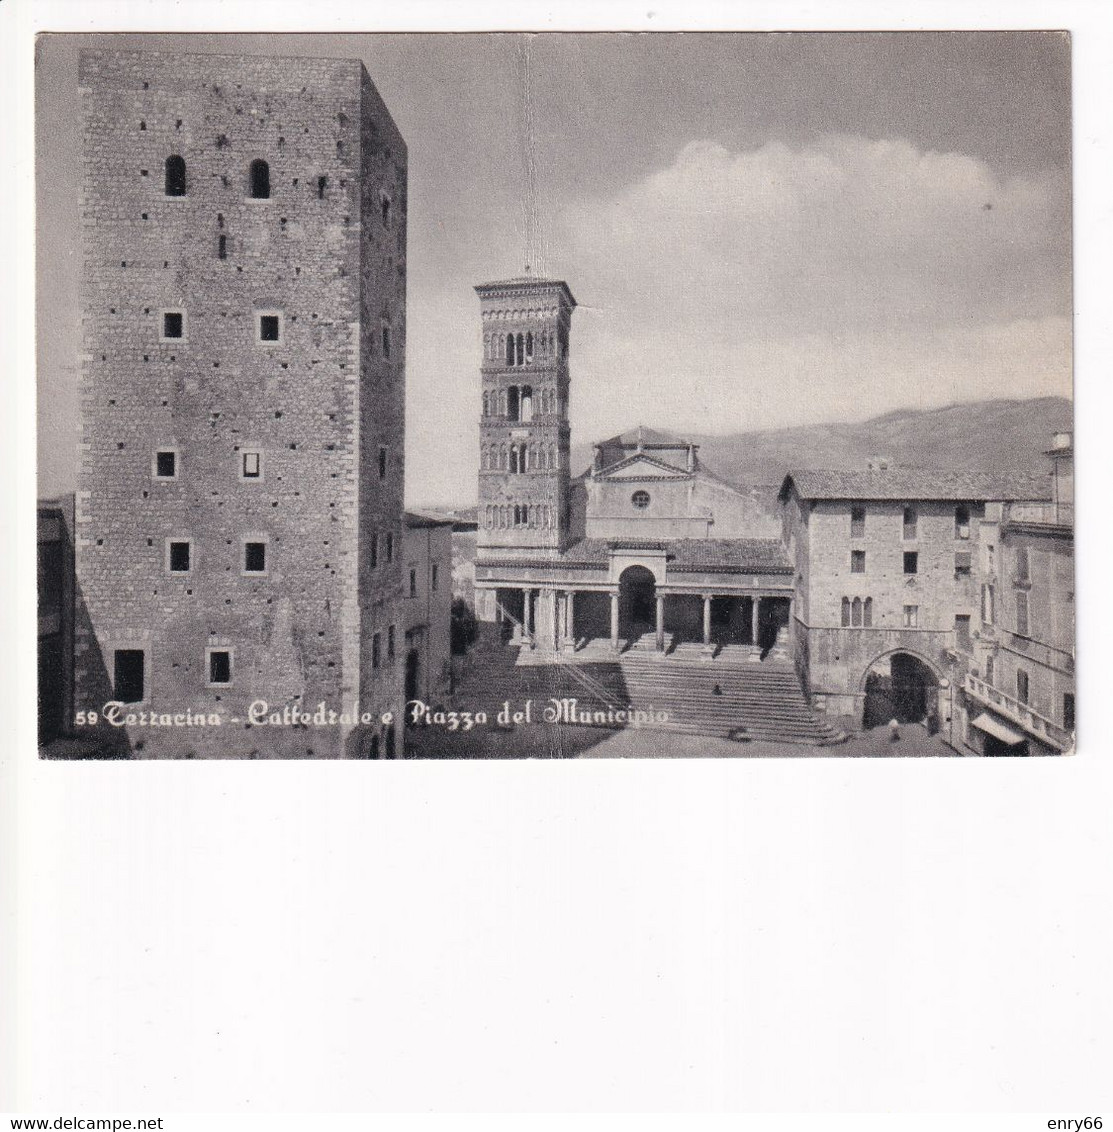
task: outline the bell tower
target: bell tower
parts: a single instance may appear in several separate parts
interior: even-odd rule
[[[568,401],[570,320],[576,302],[566,282],[525,277],[476,286],[481,306],[482,340],[482,389],[478,507],[478,548],[494,548],[507,557],[532,557],[563,552],[568,541],[570,495]]]

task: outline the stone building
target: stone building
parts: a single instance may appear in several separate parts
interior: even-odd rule
[[[1053,465],[1051,501],[987,503],[976,551],[980,579],[979,602],[970,628],[957,635],[956,648],[961,673],[957,693],[957,735],[966,749],[986,755],[1063,754],[1073,749],[1075,724],[1075,662],[1073,449],[1070,433],[1057,434],[1048,455]]]
[[[77,707],[101,713],[110,700],[151,716],[220,714],[224,725],[101,727],[118,745],[142,755],[336,756],[401,745],[398,726],[382,717],[401,708],[401,668],[387,661],[384,641],[397,632],[402,560],[407,151],[392,118],[359,60],[83,51],[79,82],[83,109],[82,458],[76,509],[77,574],[84,614],[77,630]],[[359,711],[338,726],[245,726],[250,704],[261,699],[274,709]]]
[[[403,632],[404,699],[406,703],[418,699],[431,703],[448,690],[451,683],[451,609],[453,594],[453,542],[454,522],[451,518],[424,512],[406,511],[402,555],[403,567],[403,599],[400,604]]]
[[[870,726],[890,720],[922,720],[950,734],[955,637],[967,636],[980,604],[975,552],[990,501],[1045,501],[1051,492],[1046,478],[1020,473],[987,474],[889,466],[882,461],[863,471],[790,471],[781,487],[785,547],[795,572],[795,600],[791,648],[802,683],[817,708]]]
[[[570,323],[576,300],[565,282],[526,277],[479,286],[482,327],[482,403],[475,592],[478,618],[508,624],[513,638],[552,655],[595,647],[614,652],[630,646],[667,654],[679,643],[695,644],[710,652],[732,644],[768,653],[790,619],[793,574],[774,522],[760,511],[750,496],[701,468],[695,443],[642,427],[596,444],[592,469],[573,480],[569,466]]]

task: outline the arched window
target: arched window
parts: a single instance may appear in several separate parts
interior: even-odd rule
[[[525,342],[525,357],[527,363],[532,362],[534,347],[532,332],[527,332]]]
[[[852,604],[852,615],[851,624],[855,627],[860,627],[862,623],[862,603],[860,598],[854,597]]]
[[[532,386],[526,385],[521,387],[520,392],[520,420],[527,423],[533,419],[533,401]]]
[[[499,415],[505,417],[507,412],[506,395],[505,389],[499,392]]]
[[[872,627],[872,598],[868,597],[864,600],[863,607],[863,625],[866,627]]]
[[[264,159],[256,159],[251,162],[249,173],[250,185],[250,197],[256,199],[270,199],[270,188],[269,165]]]
[[[184,159],[179,155],[171,155],[165,159],[165,174],[164,191],[165,195],[177,197],[186,195],[186,167]]]
[[[516,365],[521,366],[524,362],[524,341],[522,333],[518,333],[516,337]]]
[[[506,341],[506,364],[513,367],[515,356],[515,347],[513,335],[508,335]]]
[[[559,467],[555,446],[550,445],[549,450],[549,467],[551,470],[555,470]]]
[[[520,418],[520,391],[518,386],[509,386],[507,392],[507,418],[511,421],[518,421]]]
[[[850,627],[851,608],[849,598],[843,597],[841,605],[841,625],[844,627]]]
[[[482,396],[482,413],[483,417],[487,417],[489,414],[489,393],[485,391]]]

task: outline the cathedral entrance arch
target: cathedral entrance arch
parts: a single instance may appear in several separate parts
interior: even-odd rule
[[[633,640],[648,632],[654,632],[656,616],[656,582],[653,574],[646,566],[632,565],[623,570],[619,578],[619,606],[620,636]]]
[[[868,668],[864,677],[863,727],[867,729],[888,723],[895,718],[900,723],[927,722],[929,731],[934,732],[939,727],[939,704],[940,676],[929,662],[912,652],[897,650],[878,657]]]

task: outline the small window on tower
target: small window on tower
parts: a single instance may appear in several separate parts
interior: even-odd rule
[[[185,313],[180,310],[163,310],[160,340],[166,341],[183,339],[185,327]]]
[[[378,472],[380,480],[385,479],[387,474],[388,458],[388,448],[384,445],[380,445],[378,455]]]
[[[255,450],[243,450],[241,454],[241,479],[262,479],[262,452]]]
[[[213,648],[208,650],[208,685],[224,686],[232,684],[232,653],[230,649]]]
[[[165,160],[165,171],[164,192],[166,196],[179,197],[186,195],[186,167],[184,159],[179,155],[172,155]]]
[[[156,451],[154,473],[156,478],[171,480],[177,478],[177,451],[172,449],[163,449]]]
[[[282,344],[283,322],[281,313],[276,311],[257,312],[257,341],[261,343],[276,344]]]
[[[269,165],[264,159],[257,159],[251,162],[249,173],[249,181],[250,197],[254,199],[270,199],[270,186]]]
[[[262,541],[244,541],[244,562],[243,573],[248,574],[261,574],[267,572],[266,549],[266,543]]]
[[[113,696],[116,701],[123,703],[142,703],[145,698],[145,683],[146,655],[144,649],[115,649],[113,659]]]
[[[381,340],[383,357],[388,360],[391,356],[391,339],[390,326],[384,322],[381,331]]]
[[[634,507],[638,509],[646,509],[650,503],[650,496],[648,492],[643,490],[638,490],[632,494],[631,501]]]
[[[167,569],[172,573],[188,573],[191,569],[191,540],[181,539],[183,540],[168,540],[167,547]]]
[[[328,177],[323,175],[318,177],[317,190],[318,199],[323,199],[325,198],[328,181]]]
[[[417,598],[417,572],[415,568],[411,568],[409,572],[409,598]]]
[[[380,196],[380,201],[381,217],[383,226],[389,228],[391,223],[391,200],[384,192]]]

